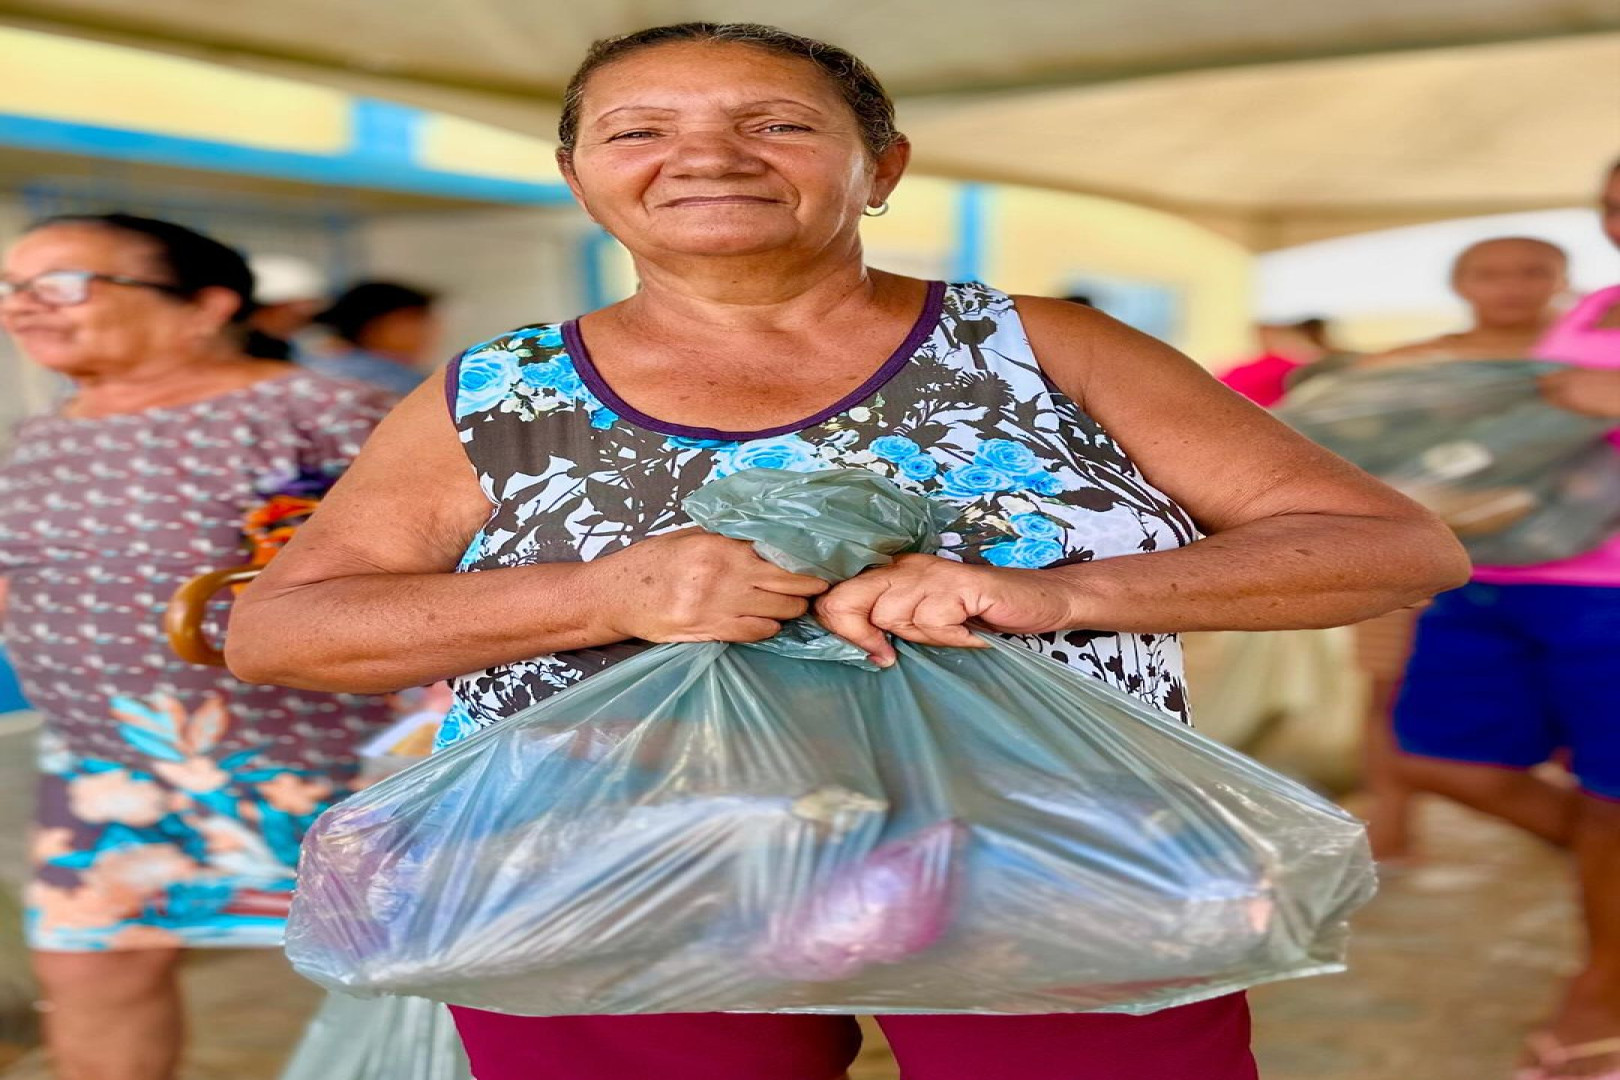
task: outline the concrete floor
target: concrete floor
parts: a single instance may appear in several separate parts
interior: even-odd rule
[[[1430,860],[1419,868],[1388,878],[1381,895],[1359,918],[1350,974],[1274,985],[1254,993],[1257,1050],[1265,1080],[1506,1080],[1522,1031],[1549,1008],[1558,979],[1574,962],[1576,943],[1573,901],[1563,858],[1534,842],[1462,810],[1436,803],[1424,807],[1422,828]],[[190,965],[187,983],[197,1035],[185,1080],[271,1080],[319,994],[287,969],[277,953],[197,954]],[[0,879],[16,877],[23,771],[16,741],[0,734]],[[878,1035],[871,1039],[851,1080],[898,1080],[898,1074]],[[0,1071],[2,1080],[47,1080],[49,1074],[36,1054]]]

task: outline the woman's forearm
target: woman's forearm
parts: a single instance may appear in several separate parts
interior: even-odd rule
[[[232,672],[245,681],[332,692],[383,693],[556,652],[610,644],[627,636],[614,627],[611,606],[601,602],[599,571],[588,563],[559,563],[464,573],[353,575],[246,594],[235,605],[226,639],[225,656]]]
[[[1418,602],[1467,581],[1469,561],[1454,538],[1431,521],[1301,514],[1257,520],[1172,551],[1114,558],[1045,571],[1068,584],[1072,596],[1071,628],[1147,633],[1207,630],[1257,630],[1313,628],[1348,624]]]

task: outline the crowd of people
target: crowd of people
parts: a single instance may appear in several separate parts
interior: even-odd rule
[[[421,367],[438,334],[432,293],[391,282],[363,282],[328,300],[315,276],[264,262],[259,282],[242,254],[182,226],[120,214],[50,218],[11,240],[0,273],[0,322],[29,360],[67,378],[72,396],[22,426],[0,478],[0,573],[8,580],[5,643],[44,725],[27,920],[53,1062],[63,1080],[171,1080],[184,1043],[178,960],[186,948],[277,945],[286,919],[300,837],[356,780],[356,748],[396,720],[385,694],[447,681],[452,691],[440,742],[448,746],[661,641],[761,641],[811,611],[883,667],[895,658],[889,639],[967,647],[983,629],[1100,677],[1179,720],[1186,708],[1174,633],[1362,624],[1394,641],[1366,649],[1377,704],[1370,732],[1380,854],[1405,855],[1404,793],[1437,791],[1575,850],[1585,894],[1590,961],[1526,1055],[1528,1080],[1620,1076],[1620,732],[1598,677],[1620,636],[1620,542],[1557,566],[1474,570],[1441,521],[1233,395],[1176,351],[1080,304],[903,277],[864,265],[859,223],[898,197],[910,152],[877,76],[844,50],[763,27],[683,23],[600,42],[571,82],[560,127],[561,167],[581,206],[631,252],[641,285],[633,297],[570,321],[511,330],[460,354],[440,381]],[[1270,330],[1263,360],[1231,378],[1263,406],[1323,372],[1386,364],[1541,356],[1571,365],[1544,383],[1551,402],[1620,421],[1620,286],[1561,314],[1563,254],[1543,241],[1504,238],[1461,254],[1453,282],[1475,315],[1470,329],[1370,358],[1335,349],[1319,320]],[[852,1017],[779,1014],[523,1017],[458,1007],[455,1018],[479,1079],[838,1080],[860,1046]],[[1150,1015],[883,1016],[900,1066],[915,1080],[1252,1080],[1247,1003],[1237,992]],[[749,544],[681,526],[680,501],[707,480],[750,466],[869,469],[972,516],[937,555],[909,555],[835,586],[767,564]],[[183,662],[167,648],[161,613],[177,584],[239,557],[244,514],[286,493],[320,496],[322,508],[233,604],[225,669]],[[1606,227],[1620,244],[1620,172],[1605,189]],[[1406,663],[1413,611],[1431,596]]]

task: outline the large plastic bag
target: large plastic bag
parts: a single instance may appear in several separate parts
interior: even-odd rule
[[[328,987],[359,994],[402,993],[522,1015],[713,1011],[958,1012],[1151,1011],[1286,977],[1341,969],[1346,915],[1372,894],[1373,875],[1361,824],[1321,798],[1120,692],[1020,646],[993,639],[986,651],[899,645],[899,663],[884,672],[806,618],[759,647],[704,643],[654,647],[460,743],[327,811],[307,836],[286,947],[297,969]],[[706,486],[684,504],[700,526],[754,542],[762,555],[794,570],[842,579],[903,551],[930,551],[949,512],[868,472],[747,470]]]
[[[443,1003],[418,998],[389,996],[365,1000],[331,992],[306,1028],[278,1080],[472,1080],[470,1064],[452,1018]],[[369,785],[395,774],[427,755],[432,741],[421,737],[428,716],[442,720],[444,709],[438,708],[441,684],[434,685],[410,703],[425,706],[409,712],[358,749],[361,760],[360,784]]]
[[[364,1001],[342,994],[331,994],[314,1017],[279,1080],[473,1080],[469,1062],[448,1010],[441,1003],[415,998],[388,997]]]
[[[1615,422],[1569,412],[1543,400],[1538,379],[1565,365],[1527,360],[1441,362],[1416,366],[1352,371],[1312,381],[1290,395],[1275,414],[1308,437],[1400,489],[1433,510],[1451,526],[1477,563],[1500,565],[1527,565],[1567,558],[1600,546],[1620,525],[1620,452],[1603,439]]]

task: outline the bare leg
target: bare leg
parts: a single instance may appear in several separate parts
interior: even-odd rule
[[[1414,854],[1411,824],[1415,792],[1400,770],[1400,752],[1393,733],[1392,712],[1400,681],[1375,676],[1371,682],[1363,728],[1363,788],[1368,798],[1366,810],[1372,854],[1380,861],[1405,859]]]
[[[1573,1047],[1620,1038],[1620,803],[1583,795],[1574,844],[1588,936],[1589,954],[1586,967],[1571,983],[1562,1006],[1550,1030],[1559,1045]],[[1574,1061],[1550,1076],[1584,1077],[1611,1076],[1620,1070],[1620,1050]]]
[[[1583,799],[1577,791],[1555,785],[1527,771],[1404,755],[1398,761],[1399,774],[1412,788],[1445,796],[1471,808],[1498,817],[1562,848],[1573,845]]]
[[[44,1023],[46,1043],[59,1080],[174,1080],[183,1042],[183,1015],[177,975],[179,951],[174,948],[101,952],[35,952],[32,959],[47,1002]]]

